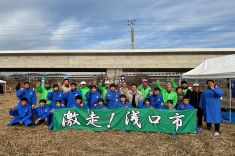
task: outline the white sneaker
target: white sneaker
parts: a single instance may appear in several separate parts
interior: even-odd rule
[[[215,137],[220,136],[219,132],[215,132],[214,135]]]

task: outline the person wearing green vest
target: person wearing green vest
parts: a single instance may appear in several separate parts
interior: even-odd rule
[[[163,96],[163,101],[165,105],[167,105],[167,101],[170,100],[174,101],[173,102],[173,106],[175,107],[177,103],[178,99],[177,93],[173,90],[173,88],[171,84],[167,84],[166,90],[165,88],[164,90],[160,83],[158,80],[155,84],[155,86],[159,88],[162,96]]]
[[[110,87],[110,82],[106,80],[104,83],[104,84],[103,86],[103,81],[102,79],[98,85],[98,88],[101,93],[101,97],[105,102],[106,105],[107,103],[106,99],[105,101],[106,94],[107,94]]]
[[[47,97],[49,92],[53,91],[52,90],[51,86],[49,81],[46,81],[43,87],[42,86],[40,80],[36,86],[36,91],[40,93],[40,97],[39,100],[43,100],[41,99],[47,100],[47,103],[45,104],[50,105],[51,103],[50,99],[49,101]]]
[[[181,87],[183,91],[183,95],[187,97],[190,97],[192,92],[188,87],[188,82],[184,80],[182,81],[181,82],[181,86],[179,87]],[[171,83],[174,89],[178,88],[179,86],[173,81],[171,81]]]
[[[86,101],[86,97],[87,93],[91,90],[90,89],[87,85],[86,87],[86,83],[87,82],[83,81],[79,84],[82,84],[77,88],[80,90],[82,97],[83,102],[86,104],[88,104],[87,99]]]
[[[137,90],[138,88],[138,92],[139,90],[142,94],[144,100],[145,99],[149,93],[150,93],[152,89],[148,84],[148,80],[147,79],[143,79],[142,82],[142,84],[138,86]]]

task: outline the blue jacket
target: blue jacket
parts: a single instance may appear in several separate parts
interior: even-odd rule
[[[143,100],[140,100],[138,103],[138,108],[154,108],[152,104],[149,105],[151,106],[148,106],[143,103]]]
[[[55,108],[56,109],[62,109],[67,107],[63,106],[57,107],[56,105],[52,108],[51,108],[50,112],[53,112]]]
[[[165,110],[176,110],[174,107],[170,109],[168,106],[164,105],[163,104],[160,108],[160,109]]]
[[[150,94],[146,97],[149,98],[151,101],[151,105],[155,108],[160,108],[163,102],[163,98],[161,94],[160,96],[160,94],[155,96],[156,95],[150,95]]]
[[[80,90],[77,90],[73,91],[71,90],[66,93],[64,93],[64,100],[67,100],[67,107],[69,108],[74,106],[75,104],[76,106],[76,99],[75,101],[76,96],[80,95],[81,97],[81,93]]]
[[[88,106],[91,108],[94,108],[94,104],[95,104],[99,101],[97,100],[101,98],[101,97],[100,93],[98,91],[94,92],[91,92],[91,91],[87,93],[86,98],[88,102]]]
[[[32,117],[32,106],[29,104],[24,105],[26,106],[22,106],[21,102],[18,103],[16,108],[12,110],[12,108],[9,112],[9,114],[13,116],[18,119],[19,119],[24,122],[25,120],[33,118]]]
[[[19,99],[19,101],[23,98],[27,98],[28,100],[28,104],[31,105],[36,105],[37,101],[37,99],[36,94],[34,90],[30,88],[26,89],[24,87],[22,91],[21,89],[16,91],[16,95]]]
[[[128,108],[132,108],[132,105],[130,103],[126,102],[127,103],[118,102],[117,106],[118,105],[117,109],[118,108],[124,108],[124,107]]]
[[[89,109],[89,107],[87,106],[88,105],[83,103],[83,107],[79,106],[81,105],[76,104],[71,107],[72,108],[87,109]]]
[[[105,97],[105,99],[108,103],[108,107],[111,108],[117,108],[118,107],[118,103],[120,95],[120,92],[116,90],[117,91],[113,91],[109,90]]]
[[[50,107],[46,105],[47,106],[42,106],[44,107],[40,106],[36,108],[37,117],[43,119],[50,117],[49,116],[50,111]]]
[[[54,109],[60,109],[67,108],[65,106],[61,106],[59,107],[55,106]]]
[[[108,108],[104,105],[100,106],[98,103],[95,108],[98,109],[105,109]]]
[[[201,99],[199,104],[200,108],[204,109],[203,110],[203,113],[205,122],[210,123],[220,123],[221,121],[221,102],[220,98],[222,97],[224,93],[222,89],[221,88],[216,86],[213,90],[209,88],[204,89],[203,93],[202,91]]]
[[[194,110],[195,108],[190,104],[186,104],[186,105],[182,103],[178,105],[176,109],[179,110]]]
[[[63,93],[62,91],[55,91],[57,92],[54,91],[50,92],[48,94],[48,99],[51,100],[51,106],[50,104],[51,108],[54,108],[56,105],[56,101],[59,100],[60,100],[62,104],[64,104],[64,100]]]
[[[140,104],[139,102],[138,108],[154,108],[152,105],[148,106],[143,103]]]

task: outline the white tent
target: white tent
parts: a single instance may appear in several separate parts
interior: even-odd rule
[[[4,84],[4,90],[6,94],[6,81],[0,80],[0,84]]]
[[[225,56],[208,59],[192,70],[188,72],[183,74],[183,78],[194,79],[207,79],[226,78],[235,78],[235,54],[233,55],[227,55]]]
[[[206,60],[198,66],[190,71],[183,74],[182,77],[182,78],[187,79],[229,79],[229,89],[230,97],[229,95],[230,105],[230,122],[231,120],[231,110],[232,102],[231,83],[231,79],[235,79],[235,56],[234,54],[232,55],[228,55],[220,57],[211,58]]]

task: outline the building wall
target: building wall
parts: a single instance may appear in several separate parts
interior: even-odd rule
[[[206,59],[221,56],[232,54],[235,54],[235,48],[219,49],[221,48],[216,48],[212,49],[155,49],[121,50],[34,50],[26,51],[28,50],[14,51],[0,51],[0,71],[11,69],[15,70],[18,69],[24,70],[37,68],[38,69],[51,69],[49,70],[58,69],[77,69],[90,70],[97,71],[106,69],[108,75],[114,79],[118,77],[124,69],[140,69],[144,70],[151,69],[161,69],[162,71],[170,69],[175,72],[178,69],[190,69],[194,68],[200,64]]]
[[[115,56],[109,55],[72,55],[74,54],[59,56],[61,55],[39,55],[25,56],[21,54],[17,56],[0,56],[0,67],[3,68],[193,68],[202,63],[205,59],[214,57],[221,56],[220,54],[201,54],[197,55],[191,54],[193,55],[183,54],[161,54],[157,55],[153,54],[139,55],[113,55]]]

